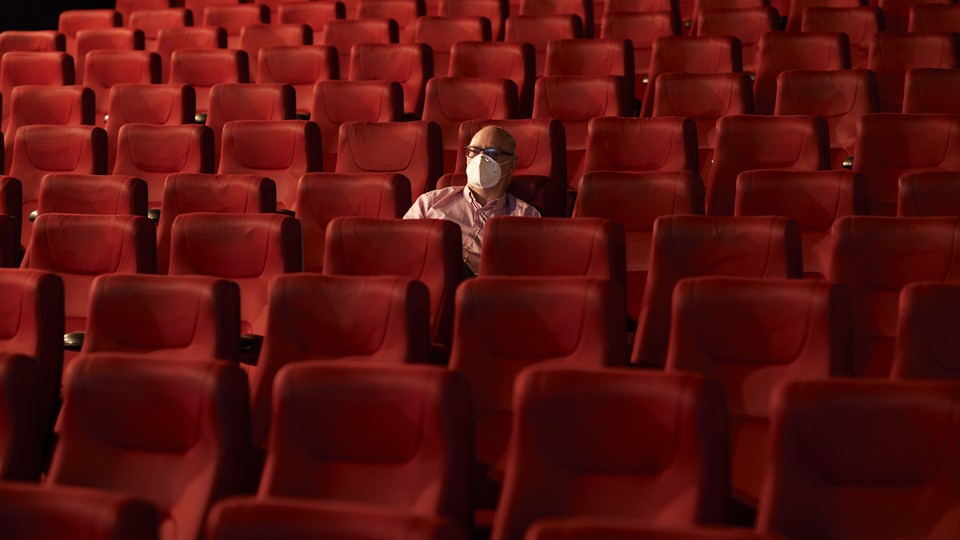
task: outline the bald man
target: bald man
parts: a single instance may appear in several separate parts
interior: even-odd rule
[[[516,164],[516,143],[512,136],[500,126],[488,126],[477,132],[465,150],[467,182],[465,187],[453,186],[428,192],[419,197],[405,215],[404,219],[434,218],[452,220],[460,226],[462,237],[462,254],[465,267],[464,275],[475,275],[478,271],[484,223],[490,218],[497,216],[512,216],[541,217],[535,208],[507,193]]]

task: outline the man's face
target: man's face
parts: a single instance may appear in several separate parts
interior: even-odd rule
[[[501,180],[501,184],[509,180],[512,175],[516,160],[508,141],[504,140],[496,130],[485,128],[478,132],[471,140],[470,144],[467,148],[465,157],[468,160],[474,157],[481,152],[486,154],[493,159],[500,165],[502,174]]]

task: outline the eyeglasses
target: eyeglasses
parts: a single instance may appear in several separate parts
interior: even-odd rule
[[[486,155],[495,161],[500,162],[502,157],[513,157],[514,154],[495,147],[488,147],[484,148],[476,146],[466,146],[465,149],[466,158],[471,159],[481,153]]]

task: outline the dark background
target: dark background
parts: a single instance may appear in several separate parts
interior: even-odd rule
[[[24,30],[56,30],[59,13],[68,9],[105,8],[114,8],[114,0],[0,0],[0,31],[11,29]]]

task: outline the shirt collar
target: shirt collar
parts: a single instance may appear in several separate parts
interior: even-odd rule
[[[482,207],[480,208],[495,211],[503,209],[507,204],[507,193],[489,202],[485,205],[481,205],[474,193],[468,186],[464,186],[463,191],[464,196],[468,201]]]

